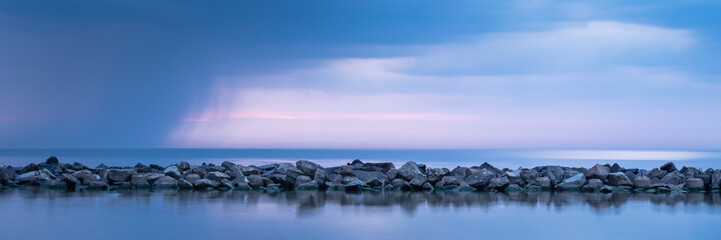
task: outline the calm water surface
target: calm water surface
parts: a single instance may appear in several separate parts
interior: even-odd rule
[[[5,239],[477,239],[717,239],[721,238],[721,194],[637,194],[567,193],[474,193],[370,192],[350,194],[339,192],[219,192],[166,191],[68,192],[27,188],[23,189],[0,189],[0,235]]]

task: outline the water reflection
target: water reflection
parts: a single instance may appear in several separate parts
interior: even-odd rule
[[[261,205],[274,204],[295,210],[295,216],[300,217],[313,215],[330,204],[342,207],[357,207],[382,208],[399,207],[404,214],[412,215],[421,207],[441,209],[448,208],[480,208],[484,209],[510,205],[534,208],[551,208],[558,211],[571,207],[587,207],[597,214],[620,211],[628,203],[649,203],[653,206],[671,207],[686,206],[699,206],[719,208],[721,204],[721,195],[717,193],[689,193],[667,194],[633,193],[597,193],[551,192],[492,193],[488,192],[368,192],[350,193],[331,191],[327,192],[305,191],[276,192],[242,191],[207,191],[137,190],[102,192],[96,191],[78,191],[74,192],[54,191],[38,188],[26,188],[22,189],[0,189],[0,203],[12,198],[20,198],[27,201],[39,200],[51,202],[64,199],[87,199],[90,204],[92,199],[102,198],[114,202],[130,202],[141,207],[153,199],[160,199],[163,204],[179,207],[195,205],[199,203],[217,203],[227,206],[241,206],[247,208],[261,208]]]

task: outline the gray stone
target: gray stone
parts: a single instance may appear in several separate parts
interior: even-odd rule
[[[309,177],[304,175],[300,175],[296,180],[295,185],[298,186],[309,182],[313,180]]]
[[[419,189],[422,188],[423,184],[427,182],[427,177],[422,174],[418,174],[410,181],[410,185],[415,188]]]
[[[181,179],[183,178],[177,180],[177,185],[179,189],[185,190],[189,190],[194,188],[193,184],[185,179]]]
[[[405,187],[410,188],[410,183],[400,178],[396,178],[391,181],[391,185],[396,188],[403,188]]]
[[[427,171],[427,181],[431,183],[435,183],[441,180],[442,178],[450,173],[450,170],[446,168],[429,168]]]
[[[603,185],[603,182],[599,179],[595,178],[593,179],[589,179],[586,184],[582,187],[582,191],[587,192],[592,192],[599,191]]]
[[[525,183],[522,179],[520,174],[521,172],[521,170],[517,170],[513,171],[510,171],[505,173],[504,176],[508,178],[509,182],[512,184],[521,185],[525,185]]]
[[[465,167],[458,166],[452,170],[450,174],[450,176],[452,176],[458,179],[465,179],[469,173],[469,168]]]
[[[481,189],[485,187],[489,183],[490,179],[491,179],[495,177],[495,173],[485,168],[482,168],[481,170],[470,175],[465,178],[465,182],[469,184],[469,186],[473,186],[472,187]]]
[[[147,179],[146,174],[140,173],[136,174],[131,175],[130,184],[139,188],[145,188],[150,187],[150,184]]]
[[[621,172],[623,170],[618,163],[614,163],[610,168],[610,173],[614,173]]]
[[[634,187],[637,188],[642,188],[646,189],[651,188],[651,183],[650,179],[646,176],[636,176],[634,179]]]
[[[316,180],[313,180],[300,184],[299,185],[295,187],[295,190],[303,191],[307,191],[318,190],[319,188],[319,184]]]
[[[160,173],[146,173],[145,176],[150,184],[152,184],[159,179],[163,177],[165,177],[165,175]]]
[[[700,191],[704,191],[705,189],[704,184],[702,179],[698,178],[691,178],[687,179],[685,184],[684,187],[688,189],[690,191],[696,191],[694,192]]]
[[[206,175],[206,178],[217,182],[221,182],[223,180],[229,180],[231,177],[227,174],[220,172],[211,172]]]
[[[38,185],[44,183],[48,183],[52,180],[56,178],[51,172],[46,169],[42,169],[40,170],[32,171],[28,172],[18,175],[15,177],[15,181],[20,184],[30,183],[32,185]]]
[[[394,179],[399,176],[399,171],[396,169],[391,169],[386,172],[388,173],[386,173],[389,178],[390,179]]]
[[[606,177],[608,178],[608,182],[613,186],[633,186],[632,182],[631,182],[625,174],[626,173],[618,172],[613,172],[615,173],[611,173]]]
[[[711,175],[711,180],[710,185],[711,189],[719,189],[721,186],[721,169],[718,169],[714,171],[713,172]]]
[[[528,183],[532,182],[538,177],[538,173],[536,171],[527,169],[523,169],[520,173],[520,176],[524,183]]]
[[[8,185],[15,182],[15,172],[9,169],[3,168],[4,169],[0,169],[0,184],[4,185]]]
[[[107,171],[107,180],[108,178],[110,184],[114,183],[115,182],[124,182],[129,180],[131,175],[131,172],[123,170],[113,169],[111,169]]]
[[[510,181],[505,177],[497,178],[499,177],[495,177],[491,179],[490,179],[489,183],[486,187],[486,189],[492,189],[499,190],[499,191],[504,189],[505,188],[510,185]]]
[[[318,164],[305,160],[300,160],[296,162],[296,167],[305,175],[310,176],[314,176],[316,172],[316,170],[321,169],[322,171],[323,167]]]
[[[445,184],[441,185],[445,187],[451,186],[455,187],[456,186],[460,186],[461,184],[461,180],[454,176],[445,176],[440,180]]]
[[[552,184],[551,180],[547,177],[538,177],[534,180],[542,189],[543,190],[549,190],[552,188]]]
[[[181,161],[180,163],[176,165],[177,169],[182,172],[184,172],[190,169],[190,167],[189,163],[185,162],[186,161]]]
[[[109,186],[106,182],[104,182],[96,180],[88,183],[88,189],[91,190],[107,190]]]
[[[416,162],[410,161],[406,163],[398,170],[400,176],[409,181],[419,174],[423,174],[418,166]]]
[[[167,176],[171,177],[175,179],[181,178],[182,176],[177,166],[172,165],[167,167],[163,170],[163,173]]]
[[[666,184],[676,185],[680,184],[683,178],[682,177],[678,172],[671,172],[662,178],[660,182]]]
[[[196,174],[190,174],[186,176],[185,177],[184,179],[191,183],[192,183],[198,180],[202,179],[202,177],[200,175]]]
[[[315,180],[319,183],[322,183],[326,181],[327,179],[327,174],[325,170],[321,169],[317,169],[313,176],[313,180]]]
[[[300,171],[296,166],[295,164],[289,163],[279,163],[277,168],[273,171],[276,173],[287,175],[287,171],[290,170],[294,170],[300,172]],[[246,175],[250,175],[244,171],[243,173]]]
[[[674,163],[672,162],[668,162],[660,167],[660,169],[665,171],[668,172],[673,172],[677,170],[677,169]]]
[[[588,179],[599,179],[603,181],[605,181],[610,172],[609,168],[604,165],[596,164],[587,171],[586,170],[585,177]]]
[[[663,170],[657,169],[659,168],[653,168],[648,174],[649,179],[659,179],[659,180],[666,176],[668,172]]]
[[[220,186],[220,184],[219,182],[208,179],[201,179],[194,182],[193,183],[195,189],[198,190],[205,190],[211,188],[216,188]]]
[[[556,186],[556,189],[563,191],[576,191],[581,190],[582,186],[585,185],[586,181],[585,175],[581,173],[579,173],[567,179],[566,179],[562,182]]]
[[[83,170],[70,174],[75,178],[80,180],[81,184],[85,185],[89,185],[92,182],[99,181],[100,177],[96,174],[95,174],[88,170]]]
[[[60,179],[54,179],[49,182],[48,187],[52,189],[69,189],[68,184]]]
[[[367,186],[366,183],[360,180],[356,180],[347,184],[346,185],[346,190],[356,190],[362,187],[366,187]]]
[[[249,175],[251,176],[247,176],[249,186],[250,186],[255,189],[259,188],[260,187],[264,187],[265,185],[263,180],[261,176],[259,175]]]
[[[153,188],[168,188],[168,189],[177,187],[177,180],[174,178],[170,176],[165,176],[156,180],[153,184]]]

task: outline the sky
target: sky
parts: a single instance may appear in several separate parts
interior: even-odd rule
[[[0,1],[0,148],[351,148],[614,149],[686,149],[721,150],[721,18],[719,1],[326,1],[59,1]]]

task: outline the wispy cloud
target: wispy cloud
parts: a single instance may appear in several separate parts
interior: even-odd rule
[[[322,147],[401,148],[425,147],[436,148],[533,147],[603,147],[616,146],[657,147],[689,146],[697,131],[710,130],[719,131],[718,121],[721,117],[706,101],[721,101],[721,89],[718,85],[696,81],[694,76],[667,65],[692,49],[697,42],[692,31],[618,22],[562,23],[547,31],[486,34],[461,41],[414,47],[415,54],[390,58],[346,58],[328,60],[323,66],[301,69],[282,74],[219,79],[208,105],[189,113],[187,118],[204,121],[182,121],[168,138],[168,145],[199,147]],[[265,87],[246,87],[240,84],[248,81],[261,82]],[[720,135],[705,135],[704,142],[721,139]]]

